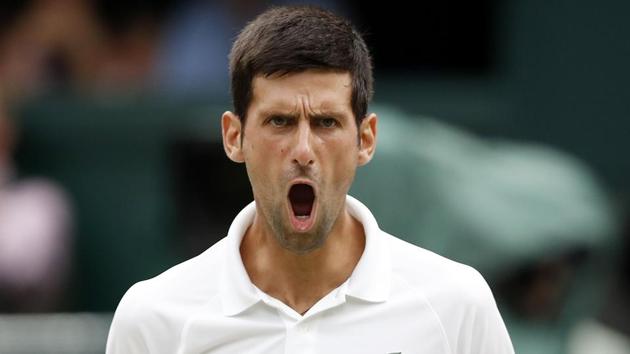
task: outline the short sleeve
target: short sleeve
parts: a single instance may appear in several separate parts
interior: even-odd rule
[[[500,314],[492,293],[488,285],[481,275],[475,270],[471,280],[474,280],[474,285],[471,287],[464,305],[467,307],[464,321],[462,323],[463,327],[460,333],[457,353],[468,354],[514,354],[514,349],[506,327]]]
[[[120,302],[115,312],[110,329],[107,341],[106,350],[106,354],[133,354],[150,353],[144,337],[142,327],[144,323],[140,301],[138,301],[137,286],[136,284],[129,289]]]

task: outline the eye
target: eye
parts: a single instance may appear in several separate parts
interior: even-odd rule
[[[274,126],[277,127],[283,127],[288,125],[289,123],[289,119],[285,117],[279,116],[274,116],[269,119],[269,123]]]
[[[334,127],[338,124],[336,119],[332,118],[323,118],[318,120],[319,125],[325,128],[330,128]]]

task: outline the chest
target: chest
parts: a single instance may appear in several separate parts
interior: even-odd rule
[[[390,354],[395,353],[429,353],[434,354],[449,353],[448,345],[440,321],[430,307],[420,301],[408,301],[391,301],[377,304],[356,302],[348,302],[320,313],[296,321],[284,316],[279,310],[271,308],[254,309],[238,316],[227,318],[208,316],[198,316],[187,323],[181,337],[179,353],[303,353],[307,354],[332,353]]]

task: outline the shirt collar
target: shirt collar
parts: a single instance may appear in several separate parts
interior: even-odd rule
[[[221,287],[222,306],[224,315],[229,316],[235,315],[245,310],[260,300],[243,264],[240,253],[240,245],[243,237],[248,228],[252,223],[256,213],[255,202],[251,202],[236,216],[229,229],[224,245],[225,249],[223,253],[224,257]]]
[[[390,282],[391,266],[388,245],[375,219],[367,207],[351,196],[346,197],[346,206],[350,214],[363,224],[366,240],[364,251],[356,267],[347,282],[346,294],[369,302],[382,302],[387,300],[390,290]],[[239,213],[230,226],[226,239],[224,257],[224,266],[221,282],[221,299],[224,316],[236,316],[262,299],[250,279],[243,264],[240,253],[240,244],[245,233],[253,221],[256,213],[255,202],[251,202]]]
[[[366,241],[364,251],[358,263],[348,281],[347,294],[354,297],[370,302],[382,302],[387,300],[390,292],[390,279],[392,270],[390,256],[389,245],[385,238],[385,234],[380,230],[374,217],[367,207],[356,199],[347,195],[346,205],[350,214],[363,224]]]

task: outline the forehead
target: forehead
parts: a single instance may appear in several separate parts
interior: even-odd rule
[[[334,110],[351,112],[351,94],[352,90],[350,73],[344,72],[337,72],[313,70],[308,70],[303,72],[269,76],[257,75],[252,82],[252,99],[248,110],[268,110],[272,109],[295,110],[304,105],[307,109],[318,110]]]

